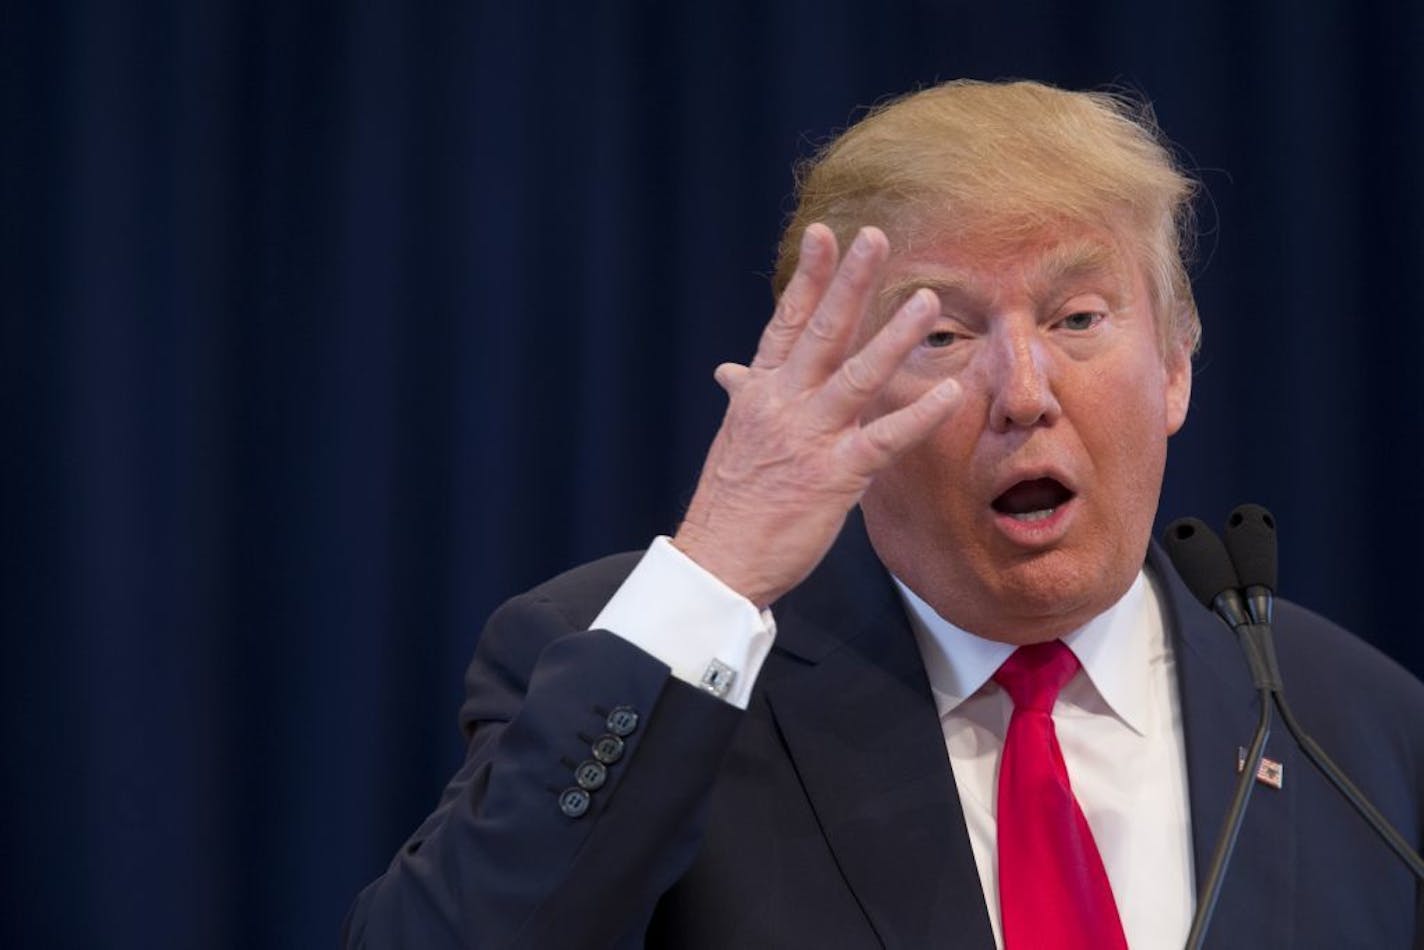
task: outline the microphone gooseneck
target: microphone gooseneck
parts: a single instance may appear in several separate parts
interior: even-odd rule
[[[1202,947],[1255,783],[1270,732],[1272,705],[1271,694],[1279,685],[1278,679],[1269,676],[1259,653],[1253,649],[1243,631],[1251,625],[1247,605],[1239,591],[1239,578],[1226,547],[1213,531],[1200,519],[1184,518],[1173,522],[1166,528],[1162,540],[1171,560],[1195,597],[1204,605],[1215,612],[1238,634],[1252,669],[1254,685],[1260,694],[1258,720],[1246,759],[1238,776],[1229,807],[1223,819],[1193,917],[1186,944],[1187,950],[1198,950]]]
[[[1277,543],[1274,517],[1264,507],[1245,503],[1233,510],[1227,521],[1225,542],[1253,622],[1244,631],[1249,657],[1253,652],[1269,670],[1276,684],[1272,693],[1283,723],[1307,758],[1420,880],[1424,882],[1424,862],[1419,855],[1297,721],[1284,694],[1275,652],[1271,624],[1273,596],[1277,578]]]

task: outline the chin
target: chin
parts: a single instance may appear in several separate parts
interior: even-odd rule
[[[1015,638],[1044,639],[1067,634],[1112,605],[1130,585],[1131,579],[1119,590],[1105,583],[1106,573],[1066,558],[1057,558],[1051,553],[1011,568],[991,581],[995,588],[991,599],[1000,606],[993,612],[1006,620],[1007,629],[993,632],[1001,638],[1011,634]]]
[[[980,637],[1016,644],[1037,642],[1067,635],[1113,605],[1130,588],[1141,562],[1129,564],[1125,559],[1058,549],[1017,558],[1011,563],[991,561],[971,569],[969,577],[916,578],[935,587],[930,596],[920,593],[945,618]]]
[[[922,519],[917,524],[879,507],[881,499],[867,496],[862,503],[868,535],[882,563],[947,620],[977,636],[1012,643],[1030,643],[1067,635],[1113,605],[1127,590],[1140,570],[1147,539],[1135,554],[1124,545],[1105,542],[1104,532],[1075,533],[1058,545],[1040,551],[1019,550],[977,533],[954,529],[968,519]]]
[[[1030,557],[998,574],[998,601],[1011,617],[1016,614],[1020,620],[1055,628],[1054,636],[1063,635],[1081,626],[1116,603],[1130,588],[1142,565],[1142,557],[1116,550],[1104,552],[1076,551],[1058,549]]]

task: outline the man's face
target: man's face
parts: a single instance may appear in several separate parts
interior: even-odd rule
[[[946,236],[891,256],[877,312],[881,320],[920,286],[938,292],[943,316],[871,407],[871,417],[904,405],[944,376],[954,376],[963,388],[962,403],[942,426],[877,477],[861,502],[872,543],[886,566],[949,621],[978,635],[1019,644],[1062,636],[1110,606],[1126,591],[1142,564],[1159,495],[1168,437],[1183,425],[1190,393],[1190,359],[1180,346],[1162,350],[1143,271],[1108,230],[1063,228],[991,253]]]

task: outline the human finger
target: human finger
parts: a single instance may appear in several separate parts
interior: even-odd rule
[[[836,270],[837,248],[835,236],[826,225],[816,222],[806,227],[801,239],[796,270],[779,298],[772,317],[763,331],[751,367],[768,369],[780,366],[803,331],[807,321],[824,293]]]
[[[850,464],[860,474],[871,477],[898,455],[922,440],[954,412],[960,401],[962,388],[954,378],[945,378],[909,404],[876,419],[860,427],[850,447],[851,455]]]
[[[905,301],[890,320],[857,352],[848,357],[817,393],[814,402],[827,428],[839,427],[860,415],[865,406],[890,379],[913,348],[918,345],[938,317],[939,299],[931,289],[921,288]]]
[[[714,379],[729,396],[733,396],[745,381],[750,371],[748,367],[736,363],[728,362],[719,365],[714,371]]]
[[[880,271],[888,255],[888,240],[878,228],[866,227],[861,229],[840,262],[828,287],[810,316],[785,361],[786,378],[793,389],[805,389],[819,384],[841,364],[850,340],[866,311]]]

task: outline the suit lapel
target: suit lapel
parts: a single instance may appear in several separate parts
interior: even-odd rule
[[[779,651],[798,657],[806,665],[766,685],[767,701],[845,879],[886,947],[942,945],[947,935],[958,935],[956,946],[993,948],[992,930],[938,718],[919,653],[892,582],[871,551],[858,515],[853,514],[835,548],[812,578],[777,607]],[[1233,788],[1237,750],[1248,745],[1257,717],[1256,695],[1234,634],[1194,599],[1155,544],[1147,561],[1160,579],[1175,650],[1186,753],[1196,881],[1200,890]],[[1267,742],[1266,755],[1285,767],[1283,788],[1255,787],[1208,933],[1207,947],[1288,947],[1294,945],[1295,782],[1301,771],[1288,736],[1278,727]]]
[[[835,549],[808,583],[777,607],[778,649],[796,655],[808,664],[768,685],[765,696],[842,874],[886,947],[945,945],[993,948],[992,932],[938,717],[919,652],[893,584],[870,550],[857,514],[853,515]]]
[[[1236,635],[1194,599],[1155,544],[1148,561],[1162,582],[1166,608],[1173,634],[1185,739],[1196,881],[1200,892],[1235,783],[1238,748],[1249,747],[1260,709]],[[1295,790],[1301,772],[1291,740],[1277,721],[1267,742],[1265,756],[1284,765],[1282,789],[1256,783],[1207,936],[1207,947],[1290,947],[1296,942],[1292,928],[1295,881]]]

